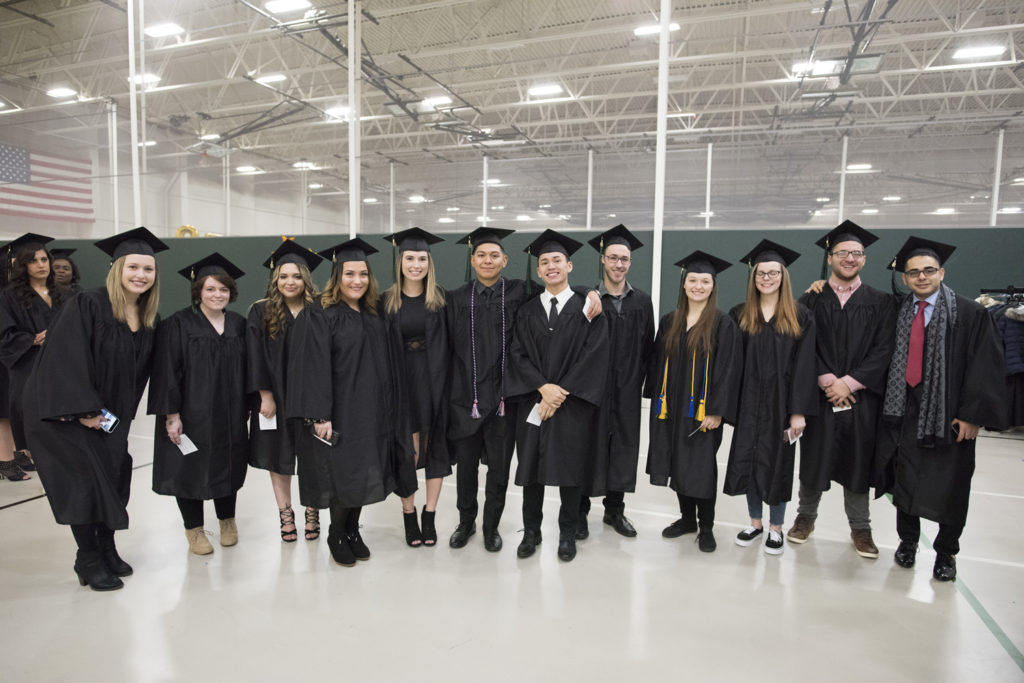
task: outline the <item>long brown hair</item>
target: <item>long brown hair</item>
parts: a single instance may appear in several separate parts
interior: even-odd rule
[[[128,305],[122,281],[124,267],[128,254],[117,259],[110,268],[106,280],[106,288],[111,304],[113,317],[120,322],[128,324],[126,310]],[[159,266],[154,261],[154,282],[151,288],[139,296],[137,302],[140,320],[146,329],[154,329],[159,305]]]
[[[331,275],[321,297],[321,304],[324,309],[343,301],[341,294],[341,277],[345,262],[338,262],[333,265]],[[370,266],[368,259],[365,263],[369,278],[369,283],[367,289],[359,300],[358,304],[361,312],[377,315],[377,305],[379,297],[379,286]]]
[[[797,339],[803,336],[797,313],[797,307],[792,292],[791,282],[788,271],[784,264],[780,263],[781,275],[781,282],[778,291],[778,299],[774,317],[776,330],[780,333]],[[764,324],[760,304],[760,292],[756,286],[755,275],[757,271],[757,264],[751,269],[747,284],[746,297],[740,316],[740,327],[743,332],[752,335],[759,334],[762,330]]]
[[[268,286],[266,299],[267,303],[264,313],[264,326],[269,338],[274,340],[285,328],[287,317],[291,315],[285,302],[284,296],[279,290],[277,285],[281,270],[284,264],[279,263],[273,270]],[[295,264],[298,268],[304,285],[303,298],[303,307],[305,308],[312,304],[317,294],[310,272],[307,266],[303,264]]]
[[[437,311],[445,305],[445,292],[436,282],[434,260],[431,253],[427,250],[428,260],[427,274],[424,280],[425,308],[429,311]],[[395,283],[384,292],[385,310],[388,314],[397,313],[401,307],[401,299],[402,287],[405,277],[401,268],[403,252],[399,251],[396,257],[395,271],[397,274]]]
[[[706,356],[713,347],[715,339],[717,312],[717,278],[712,274],[713,288],[696,323],[687,336],[686,347],[688,355],[694,354]],[[674,359],[679,349],[679,343],[682,336],[686,331],[689,302],[684,286],[687,273],[683,271],[677,304],[664,341],[666,357],[670,359]]]
[[[66,289],[62,286],[55,284],[55,277],[52,267],[53,258],[49,251],[41,243],[31,243],[19,249],[16,254],[12,268],[11,280],[8,286],[17,297],[21,304],[27,308],[34,301],[35,292],[31,285],[31,279],[28,273],[27,265],[34,260],[37,252],[42,251],[47,255],[50,271],[45,281],[51,300],[52,309],[58,308],[62,305]]]

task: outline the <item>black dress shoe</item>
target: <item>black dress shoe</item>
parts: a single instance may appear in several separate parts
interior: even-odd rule
[[[717,544],[711,528],[707,528],[705,529],[700,529],[697,536],[698,547],[701,552],[710,553],[715,551],[717,547]]]
[[[492,552],[497,552],[501,550],[503,546],[502,538],[497,530],[484,531],[484,546],[487,551]]]
[[[933,570],[933,578],[939,581],[955,581],[957,572],[956,566],[955,556],[945,553],[938,553],[935,562]]]
[[[637,533],[631,522],[627,519],[623,513],[605,513],[602,521],[606,524],[611,525],[616,532],[625,537],[636,537]]]
[[[589,526],[587,518],[585,516],[581,516],[576,526],[575,537],[576,540],[586,540],[589,536]]]
[[[576,547],[575,538],[569,537],[564,537],[560,539],[557,553],[560,560],[567,562],[572,561],[576,555]]]
[[[895,553],[894,560],[900,566],[906,568],[913,568],[916,560],[916,556],[918,548],[918,544],[913,542],[901,541]]]
[[[542,541],[542,537],[540,531],[525,529],[523,538],[517,549],[517,556],[520,558],[526,558],[532,556],[535,552],[536,548]]]
[[[450,547],[455,548],[462,548],[466,546],[470,537],[476,533],[475,522],[460,522],[456,529],[452,534],[449,540]]]
[[[676,538],[686,534],[698,531],[698,525],[696,521],[680,518],[667,527],[662,532],[662,536],[666,538]]]

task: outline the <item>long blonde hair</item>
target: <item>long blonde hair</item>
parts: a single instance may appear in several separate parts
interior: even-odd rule
[[[344,262],[334,262],[331,274],[320,300],[323,308],[327,308],[343,301],[341,294],[341,279]],[[377,306],[379,295],[379,286],[370,266],[370,262],[366,259],[365,263],[369,277],[369,283],[367,289],[359,300],[358,304],[361,312],[377,315]]]
[[[781,277],[778,300],[775,312],[775,327],[781,333],[797,339],[802,336],[802,331],[797,313],[797,306],[793,296],[789,274],[785,265],[780,263]],[[759,301],[760,293],[756,286],[755,276],[757,271],[757,263],[751,268],[747,286],[745,303],[740,314],[740,326],[743,332],[753,335],[761,332],[763,326],[762,319],[762,314]]]
[[[427,251],[428,259],[427,273],[424,284],[425,298],[425,306],[428,311],[439,311],[445,304],[445,294],[444,289],[437,285],[434,262],[431,252]],[[401,308],[402,285],[405,277],[401,267],[403,252],[399,251],[396,257],[395,271],[397,275],[395,283],[384,292],[385,310],[388,314],[396,314]]]
[[[111,304],[113,317],[120,322],[128,324],[127,313],[128,304],[122,281],[124,265],[128,255],[119,257],[112,265],[106,279],[106,288]],[[154,262],[155,268],[153,286],[138,297],[139,318],[146,329],[153,329],[156,323],[159,303],[159,266]]]
[[[266,299],[267,303],[264,313],[264,326],[269,338],[274,339],[283,331],[287,320],[286,316],[290,316],[284,297],[279,290],[277,285],[281,270],[284,264],[279,263],[273,270],[268,286]],[[309,269],[305,264],[296,263],[304,285],[303,298],[303,307],[305,308],[312,304],[317,294]]]

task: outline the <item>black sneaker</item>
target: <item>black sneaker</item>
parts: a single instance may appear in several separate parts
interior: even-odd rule
[[[736,536],[736,544],[743,547],[747,547],[753,544],[763,533],[763,528],[756,528],[752,526],[749,526]]]
[[[783,553],[784,545],[783,537],[781,531],[770,529],[764,543],[764,553],[771,555],[780,555]]]
[[[697,539],[698,547],[701,552],[710,553],[715,551],[717,547],[717,544],[711,529],[707,528],[708,529],[702,529],[698,532]]]
[[[662,531],[662,536],[666,538],[676,538],[688,533],[692,533],[698,531],[698,526],[696,521],[688,520],[681,518],[671,524]]]

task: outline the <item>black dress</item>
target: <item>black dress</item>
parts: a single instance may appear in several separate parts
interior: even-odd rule
[[[157,330],[148,412],[157,416],[154,439],[153,489],[156,493],[194,500],[205,500],[221,498],[235,493],[244,483],[249,455],[249,440],[247,422],[250,403],[245,393],[246,361],[245,319],[237,313],[225,311],[223,334],[219,334],[204,314],[190,307],[175,313],[161,323]],[[179,413],[183,432],[199,450],[186,455],[167,437],[163,416]]]
[[[665,337],[671,324],[674,312],[661,318],[656,344],[657,354],[650,366],[645,392],[649,398],[658,398],[662,384],[666,383],[667,416],[661,420],[656,400],[652,405],[650,419],[650,442],[647,463],[647,472],[653,485],[662,486],[668,485],[679,494],[698,499],[715,499],[718,488],[717,453],[723,438],[723,428],[697,432],[700,422],[689,415],[691,395],[697,403],[703,395],[704,369],[707,364],[707,400],[704,414],[721,416],[724,423],[735,424],[740,381],[743,368],[743,350],[740,330],[732,318],[720,311],[716,311],[716,324],[710,361],[700,354],[695,361],[686,349],[688,331],[680,336],[678,352],[668,365],[667,383],[665,380]]]
[[[308,350],[318,343],[326,344],[326,339],[318,340],[317,327],[311,319],[311,307],[306,307],[294,319],[290,313],[285,314],[284,329],[273,339],[268,337],[264,323],[264,313],[268,301],[262,299],[251,306],[246,326],[247,365],[245,391],[251,395],[250,414],[250,466],[284,475],[294,475],[299,435],[303,426],[303,418],[327,418],[322,396],[318,399],[308,387],[312,386],[315,373]],[[271,391],[276,405],[276,430],[261,430],[259,422],[260,390]],[[295,353],[292,349],[305,349],[308,353]]]
[[[738,414],[730,449],[724,492],[730,495],[746,494],[750,488],[769,506],[790,501],[792,494],[795,459],[795,447],[782,438],[792,414],[813,415],[817,412],[817,381],[815,371],[815,332],[810,313],[806,307],[798,304],[798,321],[803,334],[798,338],[779,333],[775,328],[777,318],[764,322],[760,334],[752,335],[742,332],[744,360],[740,390]],[[731,309],[730,315],[738,324],[742,304]]]
[[[396,489],[399,463],[412,461],[411,434],[401,430],[396,354],[383,320],[375,314],[356,311],[340,302],[314,314],[328,342],[308,350],[309,356],[318,369],[314,377],[315,393],[329,392],[325,405],[333,430],[341,438],[337,445],[329,446],[313,437],[308,427],[302,431],[298,461],[300,501],[303,506],[321,508],[334,507],[355,508],[381,501]]]
[[[115,530],[128,528],[127,504],[130,491],[132,458],[127,449],[130,427],[150,373],[154,331],[143,327],[133,333],[127,324],[114,319],[105,287],[85,291],[67,301],[52,323],[24,392],[26,433],[56,521],[62,524],[102,523]],[[76,418],[97,413],[104,407],[121,421],[112,434],[82,426]]]
[[[20,450],[28,448],[23,425],[22,393],[37,354],[42,347],[34,345],[35,335],[48,329],[56,310],[46,303],[40,295],[33,290],[30,303],[26,306],[10,284],[0,296],[0,360],[9,374],[9,390],[7,394],[11,426],[16,449]]]

